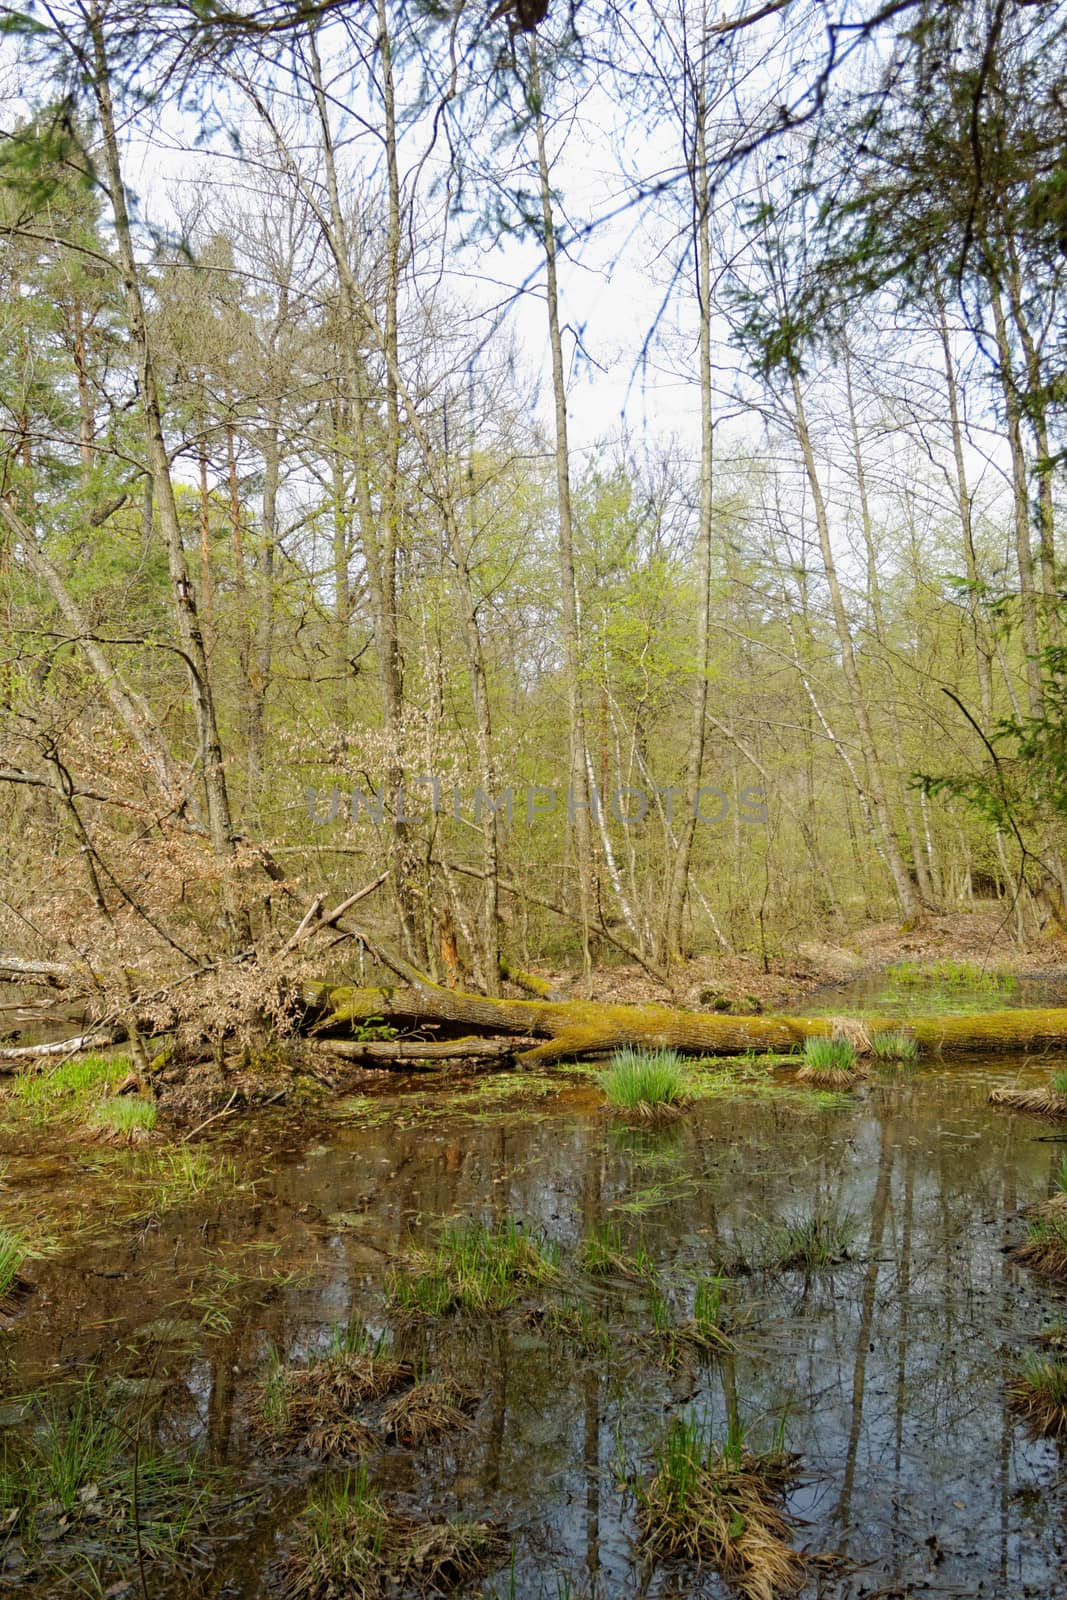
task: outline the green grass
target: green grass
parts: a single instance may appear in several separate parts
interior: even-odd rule
[[[597,1079],[609,1103],[618,1109],[632,1112],[653,1113],[664,1108],[677,1109],[690,1098],[688,1076],[680,1056],[672,1050],[645,1051],[626,1048],[615,1051],[607,1069],[597,1075]]]
[[[278,1349],[271,1343],[268,1353],[268,1363],[260,1397],[260,1415],[263,1423],[269,1433],[280,1436],[286,1432],[290,1423],[291,1408],[287,1370]]]
[[[236,1182],[236,1169],[233,1162],[226,1158],[218,1159],[205,1148],[180,1145],[152,1152],[147,1161],[147,1171],[138,1184],[140,1204],[133,1217],[156,1216],[193,1201],[218,1185]]]
[[[653,1331],[651,1347],[670,1369],[681,1364],[687,1352],[695,1351],[722,1353],[731,1352],[736,1347],[723,1328],[722,1295],[722,1277],[699,1280],[696,1284],[692,1317],[683,1321],[675,1321],[668,1301],[654,1283],[650,1290],[650,1309]]]
[[[90,1108],[86,1119],[88,1127],[116,1134],[130,1136],[141,1132],[148,1133],[156,1126],[157,1110],[152,1100],[140,1095],[123,1095],[106,1100]]]
[[[642,1544],[654,1559],[684,1558],[698,1564],[710,1562],[750,1600],[766,1600],[769,1595],[795,1592],[804,1580],[804,1563],[788,1543],[793,1527],[781,1508],[783,1489],[791,1474],[791,1460],[780,1454],[757,1456],[746,1450],[741,1430],[733,1427],[724,1445],[714,1444],[704,1423],[693,1417],[675,1417],[655,1454],[654,1470],[649,1478],[635,1485]]]
[[[557,1275],[558,1249],[543,1238],[526,1232],[513,1218],[493,1227],[469,1221],[443,1229],[434,1252],[418,1254],[409,1268],[392,1274],[386,1289],[392,1305],[409,1313],[437,1316],[453,1312],[493,1312],[514,1304],[523,1290],[542,1285]]]
[[[423,1593],[436,1594],[468,1583],[500,1558],[505,1547],[499,1532],[488,1524],[460,1522],[421,1523],[388,1509],[370,1483],[364,1466],[349,1473],[333,1477],[313,1489],[299,1525],[300,1539],[288,1563],[286,1600],[378,1600],[416,1585]]]
[[[855,1234],[855,1222],[849,1214],[816,1211],[809,1216],[788,1218],[767,1230],[764,1238],[763,1265],[780,1270],[816,1270],[843,1263],[849,1259],[849,1248]]]
[[[38,1123],[69,1116],[80,1116],[89,1104],[112,1085],[121,1082],[131,1071],[130,1059],[122,1056],[112,1057],[87,1055],[77,1057],[56,1067],[18,1073],[11,1081],[8,1092],[12,1104],[32,1121]]]
[[[581,1241],[576,1256],[577,1265],[592,1276],[615,1274],[640,1278],[649,1276],[653,1271],[653,1263],[644,1245],[640,1243],[632,1255],[627,1254],[623,1245],[621,1228],[616,1223],[606,1222],[598,1225],[593,1232]]]
[[[1008,1397],[1012,1407],[1023,1415],[1038,1434],[1058,1438],[1067,1437],[1067,1359],[1058,1354],[1040,1354],[1035,1352],[1028,1356],[1021,1372],[1008,1384]]]
[[[919,1055],[919,1047],[918,1040],[912,1036],[900,1031],[884,1031],[871,1034],[871,1050],[876,1061],[911,1063],[917,1062]]]
[[[649,1290],[649,1302],[652,1321],[655,1333],[662,1338],[670,1336],[674,1325],[670,1305],[666,1298],[654,1283]]]
[[[992,992],[1011,993],[1017,988],[1017,980],[1012,974],[992,971],[971,962],[943,959],[932,963],[899,962],[886,969],[886,977],[894,984],[904,987],[935,985],[947,988],[968,989],[978,992]]]
[[[611,1330],[606,1320],[592,1308],[575,1298],[563,1297],[560,1302],[546,1307],[543,1319],[543,1326],[546,1332],[566,1338],[584,1355],[610,1356],[614,1348]]]
[[[0,1305],[1,1307],[15,1286],[24,1265],[30,1254],[28,1247],[20,1234],[5,1228],[0,1230]]]
[[[814,1036],[806,1039],[804,1046],[804,1066],[820,1071],[852,1072],[857,1063],[857,1053],[853,1044],[847,1039],[834,1037]]]
[[[385,1335],[374,1336],[363,1322],[357,1319],[333,1325],[331,1329],[328,1354],[332,1357],[355,1355],[375,1356],[381,1353],[386,1343]]]
[[[719,1276],[709,1279],[700,1280],[697,1284],[694,1303],[693,1329],[697,1339],[707,1347],[732,1348],[731,1342],[723,1330],[722,1291],[723,1279]]]
[[[388,1516],[380,1499],[370,1485],[364,1465],[354,1471],[331,1479],[311,1492],[302,1520],[300,1546],[291,1559],[286,1594],[292,1600],[314,1600],[337,1593],[368,1600],[380,1593],[383,1554],[389,1533]]]
[[[120,1412],[90,1371],[74,1389],[65,1386],[29,1398],[23,1422],[5,1433],[0,1482],[0,1522],[21,1544],[24,1557],[32,1563],[36,1551],[47,1548],[50,1566],[68,1559],[80,1563],[79,1543],[99,1540],[104,1529],[109,1559],[129,1569],[139,1542],[151,1560],[174,1558],[187,1540],[190,1525],[202,1515],[208,1485],[194,1463],[158,1448],[147,1435],[137,1447],[139,1415]]]
[[[1054,1074],[1052,1081],[1052,1085],[1055,1093],[1062,1095],[1067,1095],[1067,1071],[1060,1071]]]

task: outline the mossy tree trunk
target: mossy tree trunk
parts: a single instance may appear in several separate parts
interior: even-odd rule
[[[667,1006],[610,1004],[583,1000],[556,1001],[499,999],[442,988],[424,981],[410,987],[361,989],[344,986],[312,986],[305,996],[314,1033],[348,1034],[370,1018],[384,1019],[402,1029],[429,1023],[473,1029],[487,1035],[532,1037],[544,1041],[519,1055],[524,1064],[601,1053],[620,1047],[669,1048],[688,1055],[734,1055],[752,1051],[788,1052],[802,1047],[807,1038],[833,1036],[838,1019],[823,1017],[759,1016],[746,1017],[672,1009]],[[1016,1051],[1067,1045],[1067,1009],[1015,1010],[916,1019],[906,1025],[923,1052]],[[865,1032],[900,1031],[900,1018],[863,1018]]]

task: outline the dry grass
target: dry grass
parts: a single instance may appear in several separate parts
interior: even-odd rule
[[[505,1554],[506,1544],[500,1530],[487,1523],[448,1522],[424,1524],[397,1522],[396,1527],[398,1550],[393,1559],[399,1581],[429,1594],[435,1594],[471,1582]]]
[[[701,1427],[677,1418],[657,1455],[656,1472],[638,1491],[639,1519],[643,1546],[656,1558],[685,1558],[698,1564],[709,1561],[750,1600],[773,1600],[776,1595],[792,1594],[802,1586],[806,1574],[805,1561],[788,1543],[794,1527],[782,1508],[783,1488],[794,1472],[795,1459],[786,1455],[756,1456],[738,1446],[720,1450],[708,1444]]]
[[[318,1459],[360,1455],[378,1441],[361,1415],[362,1408],[414,1380],[412,1365],[366,1350],[335,1350],[307,1366],[287,1370],[276,1361],[261,1390],[259,1422],[275,1449],[303,1453]]]
[[[1054,1118],[1067,1117],[1067,1094],[1060,1094],[1051,1086],[1030,1089],[994,1088],[988,1096],[988,1102],[992,1105]]]
[[[364,1467],[342,1478],[334,1478],[313,1491],[299,1525],[300,1539],[288,1562],[286,1600],[382,1600],[383,1596],[414,1590],[431,1596],[473,1581],[504,1554],[505,1542],[499,1530],[489,1524],[457,1522],[421,1523],[388,1510],[370,1484]]]
[[[1048,1276],[1067,1277],[1067,1195],[1058,1193],[1033,1209],[1027,1237],[1011,1252],[1015,1260]]]
[[[862,1021],[853,1018],[828,1016],[825,1020],[831,1029],[833,1039],[847,1041],[857,1055],[866,1055],[872,1053],[872,1042],[865,1025]]]
[[[1046,1437],[1067,1438],[1067,1361],[1061,1355],[1033,1353],[1027,1360],[1021,1373],[1008,1384],[1009,1405],[1024,1418],[1035,1433]]]
[[[448,1431],[471,1428],[470,1412],[477,1406],[478,1394],[451,1382],[421,1382],[398,1396],[385,1407],[380,1418],[381,1427],[400,1444],[418,1447],[428,1440]]]
[[[851,1088],[859,1079],[861,1074],[857,1068],[848,1068],[837,1066],[819,1066],[812,1064],[806,1064],[797,1071],[797,1079],[821,1088],[834,1089]]]

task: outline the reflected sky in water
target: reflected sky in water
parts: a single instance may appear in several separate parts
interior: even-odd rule
[[[422,1080],[375,1102],[372,1121],[359,1101],[307,1140],[281,1120],[230,1134],[230,1149],[256,1190],[227,1194],[148,1226],[124,1223],[38,1271],[38,1291],[3,1339],[8,1397],[92,1361],[132,1394],[150,1378],[163,1393],[149,1426],[162,1442],[196,1443],[262,1498],[228,1523],[212,1574],[164,1591],[176,1595],[267,1596],[315,1465],[264,1456],[251,1426],[255,1392],[270,1345],[296,1360],[325,1343],[329,1323],[355,1316],[388,1326],[382,1284],[413,1244],[430,1241],[441,1217],[516,1218],[561,1246],[562,1294],[611,1328],[611,1353],[585,1353],[525,1307],[490,1319],[445,1319],[397,1330],[397,1340],[434,1374],[450,1372],[481,1395],[474,1428],[422,1451],[386,1448],[368,1461],[374,1479],[404,1509],[504,1519],[514,1544],[514,1567],[464,1591],[471,1596],[714,1596],[729,1592],[714,1574],[646,1568],[634,1546],[634,1506],[618,1475],[645,1469],[672,1414],[696,1411],[722,1436],[731,1411],[741,1413],[753,1444],[770,1446],[778,1428],[804,1462],[789,1507],[803,1522],[799,1543],[840,1558],[816,1569],[805,1595],[841,1600],[870,1596],[1051,1597],[1064,1592],[1064,1481],[1057,1446],[1032,1439],[1005,1406],[1004,1385],[1040,1329],[1067,1316],[1062,1290],[1013,1265],[1003,1248],[1023,1234],[1022,1207],[1047,1195],[1065,1149],[1039,1121],[992,1112],[984,1097],[1004,1062],[872,1083],[848,1104],[829,1110],[801,1096],[705,1100],[661,1133],[628,1129],[607,1118],[581,1083],[526,1107],[470,1096],[464,1106],[442,1106]],[[572,1265],[575,1246],[599,1223],[616,1223],[625,1249],[648,1249],[676,1321],[691,1314],[696,1283],[724,1264],[763,1259],[774,1224],[816,1212],[852,1217],[851,1260],[826,1272],[753,1270],[724,1284],[723,1308],[735,1332],[736,1352],[719,1360],[689,1353],[672,1366],[651,1343],[648,1288],[624,1278],[591,1279]]]

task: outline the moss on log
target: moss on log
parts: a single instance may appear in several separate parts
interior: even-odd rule
[[[751,1050],[783,1053],[802,1047],[806,1038],[832,1036],[841,1029],[840,1017],[738,1016],[677,1010],[659,1004],[625,1005],[574,999],[568,1001],[496,999],[421,982],[416,988],[372,989],[322,985],[307,999],[320,1016],[315,1031],[343,1033],[375,1016],[398,1025],[432,1022],[456,1024],[492,1035],[527,1035],[544,1041],[518,1056],[523,1064],[572,1057],[626,1046],[673,1049],[692,1055],[737,1055]],[[1067,1045],[1067,1009],[1010,1010],[909,1020],[908,1026],[924,1053],[1009,1052]],[[900,1029],[900,1018],[863,1018],[867,1033]]]

